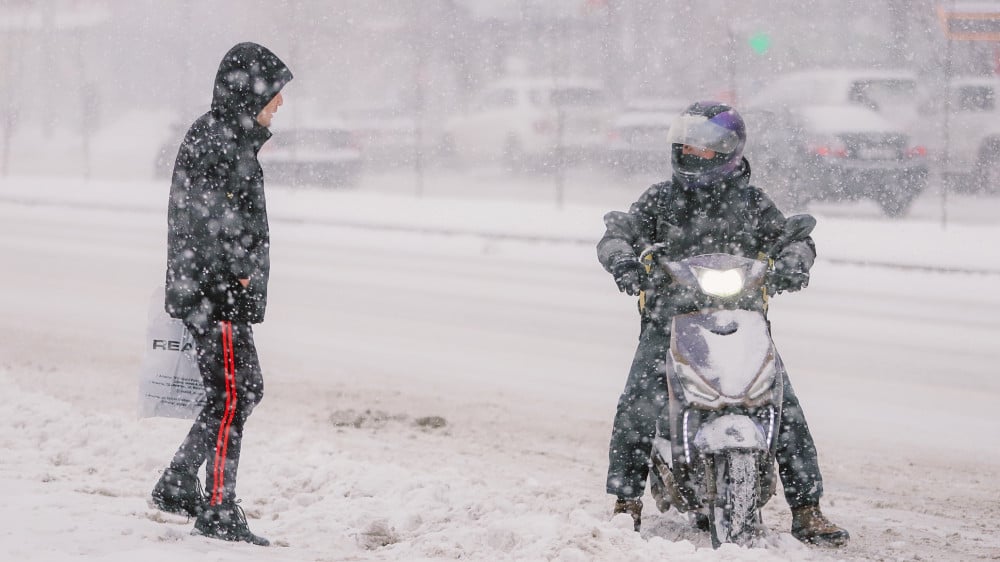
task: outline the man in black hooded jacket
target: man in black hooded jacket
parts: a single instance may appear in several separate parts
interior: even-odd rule
[[[293,77],[288,67],[270,51],[255,43],[239,43],[226,54],[217,71],[211,110],[196,120],[182,142],[174,165],[168,211],[168,244],[165,309],[173,317],[183,320],[195,342],[208,401],[152,492],[153,502],[163,510],[196,516],[195,532],[209,537],[267,545],[269,541],[250,532],[242,509],[237,504],[235,486],[245,420],[262,398],[263,380],[250,325],[264,321],[269,271],[269,236],[262,171],[256,155],[268,138],[271,119],[283,101],[280,91]],[[205,464],[207,493],[202,490],[197,472]]]
[[[637,256],[649,245],[664,243],[665,259],[676,260],[701,254],[722,252],[754,258],[767,251],[783,231],[786,219],[762,191],[749,184],[750,168],[742,153],[747,138],[741,115],[728,105],[712,101],[692,104],[672,123],[667,141],[671,143],[673,179],[650,187],[626,212],[610,212],[604,217],[607,230],[597,247],[600,263],[612,274],[620,291],[638,296],[643,272]],[[631,514],[638,532],[650,456],[658,416],[668,407],[665,362],[670,343],[670,319],[677,314],[697,310],[697,304],[686,302],[679,290],[667,283],[645,292],[639,343],[615,417],[610,446],[607,492],[617,496],[614,512]],[[848,542],[850,533],[830,522],[818,508],[823,489],[815,445],[796,396],[785,374],[782,414],[778,430],[777,459],[785,496],[793,515],[792,534],[803,542],[840,547]],[[769,282],[773,291],[797,291],[807,286],[816,250],[811,237],[787,244],[775,261]]]

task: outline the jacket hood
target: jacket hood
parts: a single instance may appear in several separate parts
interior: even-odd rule
[[[255,117],[293,77],[287,65],[268,49],[256,43],[245,42],[236,45],[229,50],[220,63],[215,80],[212,107],[212,111],[218,115],[243,116]]]

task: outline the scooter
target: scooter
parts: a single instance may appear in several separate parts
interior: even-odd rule
[[[749,547],[763,528],[761,509],[776,492],[775,455],[783,392],[784,366],[772,340],[766,315],[767,301],[771,293],[768,282],[773,260],[788,243],[808,237],[817,221],[807,214],[789,217],[783,234],[763,259],[753,259],[727,254],[704,254],[677,261],[660,262],[657,257],[665,246],[655,245],[643,252],[639,259],[664,273],[699,305],[696,312],[675,315],[670,319],[671,341],[666,360],[668,413],[660,418],[651,455],[651,491],[658,508],[663,512],[673,506],[707,524],[714,549],[727,542]]]

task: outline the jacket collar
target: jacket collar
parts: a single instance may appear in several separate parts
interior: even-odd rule
[[[692,216],[696,214],[705,215],[715,215],[743,204],[744,199],[749,185],[751,174],[749,162],[744,157],[741,164],[729,177],[709,187],[697,190],[689,190],[678,187],[675,181],[667,203],[670,215],[670,222],[677,224],[686,222]]]

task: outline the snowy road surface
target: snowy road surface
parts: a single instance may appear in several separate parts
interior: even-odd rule
[[[120,194],[64,179],[35,185],[9,180],[0,186],[0,380],[5,392],[0,405],[0,558],[7,560],[407,560],[440,558],[534,560],[967,560],[1000,558],[1000,345],[1000,276],[847,265],[827,257],[861,256],[873,263],[908,261],[1000,272],[1000,224],[942,230],[935,222],[899,221],[888,231],[882,219],[823,219],[816,235],[820,255],[809,290],[774,301],[774,333],[816,438],[826,483],[825,512],[853,534],[851,546],[838,552],[802,546],[788,534],[790,516],[780,494],[765,507],[766,549],[712,548],[676,511],[660,515],[649,501],[641,537],[621,518],[609,521],[611,499],[603,493],[610,422],[638,334],[634,308],[596,263],[592,246],[322,226],[309,222],[327,213],[386,223],[434,210],[463,228],[507,223],[513,232],[560,230],[572,237],[600,236],[602,207],[551,211],[538,204],[514,216],[486,201],[468,205],[330,193],[271,193],[273,264],[268,320],[256,332],[265,375],[265,399],[248,422],[239,489],[253,529],[280,545],[267,550],[189,536],[190,522],[149,508],[147,494],[187,428],[183,420],[135,419],[135,373],[140,360],[148,298],[163,275],[165,192],[158,186]],[[913,247],[888,244],[883,233],[903,231]],[[419,424],[426,415],[446,418],[444,429]]]

